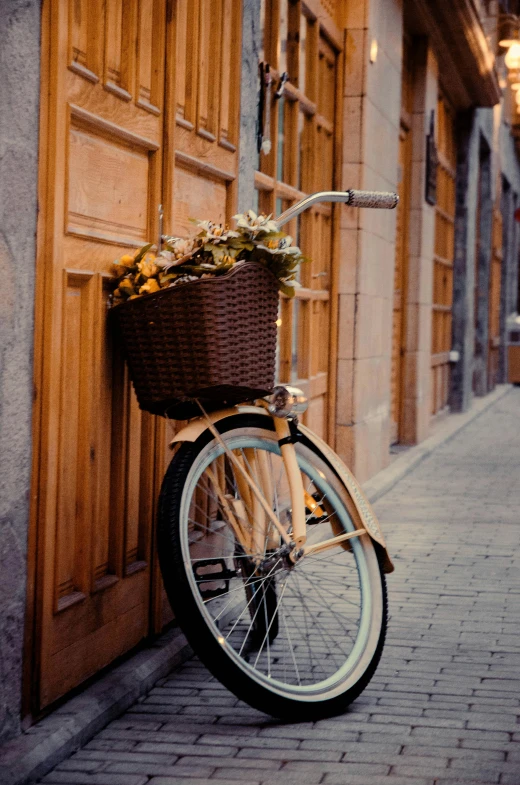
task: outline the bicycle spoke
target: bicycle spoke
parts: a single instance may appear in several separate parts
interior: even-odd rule
[[[246,608],[243,609],[240,614],[229,633],[227,634],[226,638],[227,640],[236,627],[240,620],[243,615],[244,611],[248,609],[254,599],[254,595],[247,604]],[[280,558],[268,574],[266,576],[264,580],[267,580],[275,569],[277,565],[280,561]]]
[[[304,576],[300,571],[300,576],[309,582],[313,586],[313,590],[318,593],[323,600],[323,607],[327,608],[328,612],[332,614],[336,619],[340,619],[340,616],[347,616],[340,611],[335,611],[332,607],[323,596],[320,590],[316,584],[316,581],[312,581],[308,576]],[[344,629],[345,634],[353,640],[352,636],[349,634],[345,628]],[[341,625],[345,623],[340,621]]]
[[[199,585],[206,582],[208,597],[200,590],[200,603],[214,627],[216,638],[231,658],[241,663],[242,669],[260,683],[264,680],[296,690],[333,683],[336,673],[338,680],[357,642],[363,613],[361,585],[358,561],[363,558],[363,548],[357,545],[348,549],[339,544],[318,555],[311,554],[293,565],[289,560],[285,544],[271,518],[257,502],[254,492],[218,445],[210,462],[203,464],[212,470],[202,469],[192,493],[189,521],[195,535],[189,542],[190,557],[188,561]],[[265,450],[255,441],[230,442],[229,447],[261,492],[265,501],[290,537],[293,529],[290,490],[279,448],[273,438],[274,448]],[[336,506],[338,495],[326,474],[301,468],[303,486],[322,511],[321,517],[315,518],[309,507],[305,514],[307,544],[316,545],[348,529],[351,516],[346,508]],[[241,525],[245,540],[230,517],[233,513]],[[223,495],[230,502],[227,515]],[[256,554],[248,553],[253,546]]]
[[[318,629],[320,635],[333,660],[334,658],[334,651],[335,650],[331,649],[324,636],[319,625],[317,625],[315,618],[314,620],[313,629]],[[301,595],[301,600],[304,606],[308,609],[308,605],[302,593]],[[332,638],[333,646],[337,646],[337,641]],[[312,613],[310,610],[309,613],[312,619]],[[297,575],[296,580],[299,579]]]
[[[260,649],[258,653],[255,661],[254,666],[256,666],[262,651],[264,643],[268,640],[270,630],[277,613],[287,587],[287,581],[285,581],[282,587],[282,591],[276,607],[275,611],[271,620],[268,628],[264,636]]]
[[[292,643],[289,631],[285,614],[282,606],[280,609],[289,645],[289,648],[293,662],[297,679],[299,685],[301,685],[301,680],[296,660],[294,653],[294,649]]]

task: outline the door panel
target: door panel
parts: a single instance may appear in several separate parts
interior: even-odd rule
[[[234,210],[236,183],[239,118],[238,113],[238,98],[240,63],[240,47],[236,44],[240,39],[241,4],[239,0],[178,0],[174,5],[174,16],[172,28],[172,48],[176,53],[176,72],[168,86],[168,128],[175,128],[174,147],[168,154],[166,160],[164,197],[166,230],[179,235],[193,234],[195,230],[189,219],[209,217],[218,222],[230,220]]]
[[[158,204],[165,204],[165,231],[187,233],[191,216],[223,220],[233,214],[237,161],[240,19],[240,0],[70,0],[45,0],[44,24],[46,91],[48,99],[42,130],[48,141],[41,166],[45,221],[39,228],[39,292],[42,327],[41,353],[36,358],[36,408],[34,504],[37,569],[33,709],[38,711],[114,660],[167,620],[153,546],[153,517],[158,489],[166,460],[164,423],[139,410],[119,348],[106,322],[109,277],[112,259],[158,237]],[[219,49],[219,40],[234,41],[236,46]]]

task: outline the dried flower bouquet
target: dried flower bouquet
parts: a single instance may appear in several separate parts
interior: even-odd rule
[[[258,215],[250,209],[247,213],[234,216],[237,228],[233,230],[210,221],[194,221],[200,231],[193,239],[166,237],[165,246],[158,254],[152,244],[145,245],[133,255],[125,254],[114,263],[116,287],[113,293],[113,305],[164,289],[201,278],[221,275],[227,272],[239,261],[256,261],[266,266],[277,278],[280,290],[289,297],[294,296],[295,288],[299,285],[296,279],[298,264],[305,259],[297,246],[292,245],[292,238],[279,230],[275,221],[271,220],[271,216]]]

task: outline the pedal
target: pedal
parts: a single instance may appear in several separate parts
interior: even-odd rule
[[[193,566],[193,572],[201,597],[205,600],[209,600],[227,593],[229,590],[229,583],[232,578],[237,577],[236,570],[231,570],[227,568],[224,559],[208,559],[196,562]],[[221,583],[224,582],[224,587],[202,589],[202,584],[209,583]],[[217,567],[221,566],[220,570],[209,572],[200,572],[200,570]]]

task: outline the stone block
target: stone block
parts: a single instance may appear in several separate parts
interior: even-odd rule
[[[363,98],[358,95],[345,97],[343,103],[343,126],[344,130],[343,141],[343,161],[347,163],[362,163],[362,118]]]
[[[356,310],[356,295],[352,294],[340,294],[339,299],[338,345],[338,353],[337,355],[339,360],[348,360],[353,358],[355,318]]]
[[[354,448],[355,430],[354,426],[338,425],[335,431],[336,438],[335,443],[335,449],[339,456],[348,467],[352,468],[354,464]]]
[[[368,98],[378,108],[381,113],[396,129],[400,123],[401,73],[400,63],[397,67],[385,51],[385,41],[378,40],[378,53],[376,63],[368,63],[366,75],[366,94]]]
[[[394,283],[395,252],[393,247],[379,236],[367,231],[361,231],[359,237],[358,278],[358,291],[361,297],[374,297],[391,299],[393,295]]]
[[[364,158],[364,162],[376,172],[383,176],[390,183],[395,183],[397,178],[397,159],[399,132],[398,126],[393,124],[383,113],[379,107],[367,96],[364,102],[363,127],[363,141],[362,146]]]
[[[388,311],[388,302],[383,297],[364,294],[358,294],[356,300],[355,350],[354,355],[357,360],[372,357],[382,357],[384,349],[384,334],[391,330],[391,326],[385,318]]]
[[[366,31],[362,29],[347,29],[344,60],[344,96],[362,96],[364,92],[365,70],[365,59]]]
[[[357,287],[356,283],[357,273],[358,247],[359,230],[356,228],[342,228],[340,231],[340,250],[339,259],[338,288],[339,294],[346,294],[355,293]],[[349,208],[345,208],[345,213],[348,209]]]
[[[370,36],[377,39],[380,47],[385,51],[395,66],[400,70],[402,57],[402,41],[403,9],[401,0],[371,0],[368,10],[368,25]]]
[[[346,4],[345,15],[345,27],[350,30],[359,29],[363,29],[367,27],[367,20],[369,3],[368,0],[351,0]]]

